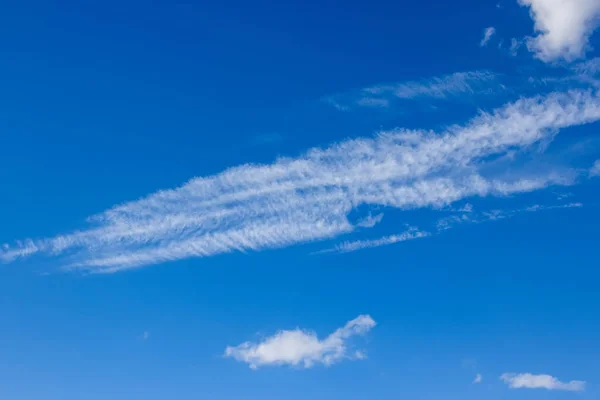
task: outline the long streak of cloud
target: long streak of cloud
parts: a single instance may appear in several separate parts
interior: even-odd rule
[[[480,42],[480,47],[485,47],[488,43],[492,37],[496,32],[495,28],[493,27],[489,27],[484,30],[484,34],[483,37]]]
[[[212,176],[194,178],[179,188],[160,191],[141,199],[116,206],[89,219],[90,225],[84,229],[50,238],[19,242],[16,246],[5,245],[0,251],[0,260],[7,262],[36,254],[59,256],[70,267],[96,272],[110,272],[191,257],[203,257],[235,251],[259,250],[336,237],[356,229],[346,216],[360,205],[373,205],[407,209],[444,206],[471,196],[500,196],[537,190],[551,185],[572,183],[572,177],[550,171],[536,175],[505,177],[486,175],[480,171],[489,157],[501,156],[551,139],[562,128],[594,122],[600,119],[600,97],[591,91],[572,91],[564,93],[553,93],[543,97],[525,98],[509,104],[491,113],[482,113],[463,126],[453,126],[441,132],[399,129],[380,133],[377,137],[348,140],[323,149],[315,148],[296,158],[282,158],[269,165],[241,165]]]

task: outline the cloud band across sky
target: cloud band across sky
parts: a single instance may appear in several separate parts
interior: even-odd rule
[[[353,231],[356,227],[348,220],[348,214],[362,204],[407,209],[442,206],[473,196],[500,196],[536,190],[550,186],[571,184],[577,174],[554,170],[539,171],[534,174],[492,174],[483,171],[491,159],[549,141],[563,128],[594,122],[600,119],[600,97],[593,91],[575,90],[518,100],[489,113],[481,113],[463,126],[452,126],[441,132],[398,129],[381,133],[374,137],[343,141],[324,149],[315,148],[296,158],[282,158],[269,165],[242,165],[213,176],[195,178],[179,188],[157,192],[139,200],[121,204],[90,218],[88,228],[50,238],[25,241],[0,249],[0,260],[7,262],[36,254],[59,257],[66,267],[96,272],[110,272],[191,257],[203,257],[234,251],[259,250],[336,237]]]

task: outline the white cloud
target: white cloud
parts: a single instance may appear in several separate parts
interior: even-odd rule
[[[468,72],[460,72],[440,77],[436,77],[420,81],[413,81],[402,83],[387,85],[379,85],[363,89],[363,92],[373,95],[377,95],[388,94],[394,97],[402,99],[411,99],[421,97],[444,98],[464,93],[473,93],[482,88],[482,86],[488,84],[496,79],[495,74],[487,71],[470,71]]]
[[[518,0],[521,5],[530,7],[530,12],[537,35],[527,40],[527,46],[541,61],[548,62],[563,59],[567,61],[571,61],[584,56],[588,46],[589,37],[597,27],[600,21],[600,1],[596,0]]]
[[[549,210],[559,209],[572,208],[579,208],[583,207],[583,204],[578,202],[571,202],[571,203],[559,205],[546,206],[540,205],[537,204],[520,210],[516,210],[515,213],[524,211],[527,212],[531,212]]]
[[[512,38],[511,41],[510,48],[509,46],[509,51],[510,55],[515,56],[516,56],[520,47],[522,46],[523,42],[523,41],[515,39],[517,38]]]
[[[481,383],[483,379],[482,375],[478,373],[475,378],[472,383],[475,384]]]
[[[590,77],[600,73],[600,57],[596,57],[594,58],[574,65],[574,70],[578,73],[587,77]]]
[[[386,236],[378,239],[370,240],[366,240],[346,241],[330,249],[319,252],[320,253],[338,252],[343,253],[351,252],[363,249],[384,246],[406,241],[430,236],[430,232],[421,231],[415,228],[411,228],[404,233]]]
[[[452,228],[457,225],[467,223],[472,223],[477,224],[492,221],[502,220],[513,217],[519,214],[531,212],[555,210],[560,209],[581,208],[584,204],[577,202],[571,202],[571,203],[555,205],[542,205],[536,204],[523,208],[508,210],[495,209],[478,213],[469,212],[461,215],[454,215],[437,220],[437,231],[438,233]]]
[[[382,221],[384,214],[380,213],[374,216],[373,217],[370,213],[366,218],[360,220],[356,225],[357,227],[372,228],[373,227]]]
[[[600,176],[600,160],[596,160],[591,169],[590,170],[590,176]]]
[[[485,70],[460,72],[442,76],[419,80],[396,83],[376,85],[324,98],[325,102],[340,111],[349,111],[357,107],[386,109],[393,105],[393,101],[401,100],[432,99],[442,100],[457,97],[461,95],[470,95],[482,93],[490,93],[494,90],[503,90],[504,86],[498,83],[496,74]]]
[[[479,213],[475,213],[470,204],[457,210],[446,210],[463,213],[460,215],[453,215],[437,220],[436,227],[434,234],[413,227],[402,233],[371,240],[364,240],[346,241],[337,245],[332,248],[319,251],[313,254],[336,253],[344,253],[393,244],[415,239],[424,238],[437,234],[452,228],[458,224],[471,223],[476,224],[510,218],[522,213],[529,212],[545,211],[558,209],[579,208],[583,207],[583,204],[578,202],[571,202],[571,203],[555,205],[541,205],[537,204],[524,208],[509,210],[502,210],[496,209]]]
[[[502,380],[511,388],[516,389],[522,388],[535,389],[560,390],[571,391],[583,391],[585,388],[585,382],[575,380],[565,383],[552,376],[543,374],[541,375],[534,375],[530,373],[517,374],[513,373],[505,373],[499,378]]]
[[[283,365],[298,366],[309,368],[317,364],[322,364],[328,366],[347,358],[356,359],[363,359],[367,356],[359,350],[348,355],[348,342],[353,336],[364,335],[376,325],[375,321],[368,315],[361,315],[322,340],[320,340],[314,332],[299,329],[291,330],[282,330],[258,343],[245,342],[237,346],[228,346],[225,351],[225,356],[249,364],[251,368],[255,369],[262,366],[279,366]]]
[[[282,158],[269,165],[242,165],[211,176],[194,178],[181,187],[157,192],[138,200],[118,205],[89,219],[90,225],[84,229],[46,239],[28,240],[0,250],[0,260],[7,262],[36,254],[58,256],[70,267],[98,273],[105,273],[191,257],[204,257],[235,251],[260,250],[337,237],[355,229],[348,219],[349,212],[362,205],[391,207],[404,210],[428,207],[442,207],[473,196],[500,196],[533,191],[553,185],[564,185],[573,183],[573,175],[547,170],[531,175],[493,175],[481,173],[489,157],[500,156],[551,140],[561,128],[593,122],[600,119],[600,97],[588,91],[571,91],[566,93],[553,93],[543,97],[524,98],[489,113],[482,113],[464,125],[451,127],[440,132],[400,129],[384,132],[373,138],[363,138],[341,142],[324,149],[315,148],[296,158]]]
[[[484,30],[484,34],[482,39],[480,42],[480,46],[482,47],[486,46],[489,41],[496,31],[494,27],[489,27]]]

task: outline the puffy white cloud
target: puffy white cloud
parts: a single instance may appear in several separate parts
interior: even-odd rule
[[[542,375],[536,375],[529,373],[516,374],[514,373],[505,373],[499,378],[502,380],[511,388],[516,389],[522,388],[535,389],[560,390],[571,391],[583,391],[585,388],[585,382],[575,380],[565,383],[550,375],[540,374]]]
[[[260,250],[331,238],[354,231],[355,227],[348,219],[350,212],[361,205],[390,207],[404,210],[427,207],[442,207],[472,196],[501,196],[532,191],[559,184],[572,184],[573,176],[551,170],[529,175],[500,176],[481,173],[489,158],[501,156],[551,140],[561,128],[593,122],[600,119],[600,99],[597,94],[587,91],[572,91],[564,93],[552,93],[543,97],[524,98],[489,113],[482,113],[464,125],[451,127],[440,132],[399,129],[380,133],[377,137],[348,140],[323,149],[315,148],[296,158],[282,158],[269,165],[242,165],[211,176],[195,178],[178,188],[156,192],[144,198],[118,205],[89,219],[88,228],[50,238],[26,241],[0,249],[0,259],[6,262],[36,254],[59,256],[70,267],[98,273],[105,273],[191,257],[204,257],[235,251]]]
[[[277,366],[283,365],[300,366],[308,369],[316,364],[322,364],[328,366],[347,358],[354,359],[365,359],[365,353],[361,351],[348,352],[348,342],[353,336],[364,335],[377,324],[369,315],[360,315],[322,340],[320,340],[314,332],[298,329],[280,331],[259,343],[246,342],[237,346],[228,346],[225,351],[225,356],[249,364],[251,368],[255,369],[262,366],[273,365]]]
[[[583,56],[588,46],[589,37],[600,23],[600,1],[596,0],[518,0],[521,5],[530,7],[530,12],[537,35],[528,39],[527,46],[541,60],[547,62],[563,59],[567,61],[572,61]]]
[[[475,378],[472,383],[475,384],[481,383],[483,379],[482,375],[478,373]]]
[[[494,27],[489,27],[484,30],[484,33],[483,37],[480,42],[480,46],[482,47],[486,46],[489,41],[496,31]]]

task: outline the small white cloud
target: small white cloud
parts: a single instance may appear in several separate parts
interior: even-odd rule
[[[534,52],[536,57],[545,62],[555,61],[559,59],[570,61],[583,57],[588,47],[589,38],[600,22],[600,1],[596,0],[518,0],[521,5],[530,7],[530,14],[534,22],[534,28],[537,35],[527,39],[527,46],[530,51]]]
[[[472,383],[475,384],[481,383],[483,379],[482,375],[478,373],[475,378]]]
[[[412,81],[388,85],[382,85],[365,88],[362,92],[372,95],[383,95],[387,94],[400,99],[409,99],[429,97],[441,99],[466,93],[474,93],[481,90],[487,90],[492,83],[496,80],[496,75],[488,71],[470,71],[468,72],[459,72],[448,75],[428,79],[420,81]]]
[[[523,42],[523,41],[515,39],[517,38],[512,38],[511,40],[511,44],[509,48],[509,51],[510,55],[515,56],[516,56],[519,49],[522,46]]]
[[[365,335],[377,324],[369,315],[360,315],[322,340],[320,340],[314,332],[299,329],[291,330],[283,330],[259,343],[246,342],[237,346],[228,346],[225,351],[225,356],[249,364],[252,369],[267,365],[278,366],[284,365],[299,366],[309,368],[317,364],[329,366],[344,359],[364,359],[366,356],[364,352],[356,351],[348,355],[348,341],[352,336]]]
[[[336,252],[339,253],[346,253],[364,249],[389,245],[414,239],[423,238],[430,236],[430,232],[421,231],[415,228],[410,228],[404,233],[386,236],[378,239],[370,240],[365,240],[347,241],[340,244],[331,249],[326,250],[319,252],[322,253]]]
[[[323,99],[323,101],[333,107],[339,111],[349,111],[349,107],[346,105],[339,103],[335,98],[331,97],[328,97]]]
[[[561,390],[570,391],[583,391],[585,388],[585,382],[575,380],[565,383],[550,375],[543,374],[539,375],[535,375],[530,373],[514,374],[516,373],[505,373],[499,378],[503,381],[512,389],[518,389],[522,388],[533,389]]]
[[[370,215],[370,214],[365,218],[361,220],[356,224],[358,227],[371,228],[373,227],[382,221],[384,215],[385,214],[381,213],[374,216]]]
[[[600,176],[600,160],[596,160],[591,169],[590,170],[590,176]]]
[[[489,41],[496,31],[494,27],[489,27],[484,30],[484,34],[482,39],[480,42],[480,46],[482,47],[486,46]]]
[[[568,198],[573,197],[573,193],[567,192],[563,193],[557,193],[556,196],[557,200],[563,200]]]

